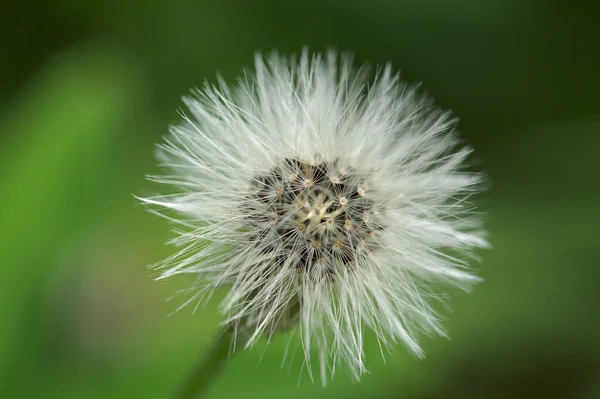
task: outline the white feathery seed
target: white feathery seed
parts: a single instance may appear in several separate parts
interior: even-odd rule
[[[170,134],[160,146],[159,157],[168,174],[150,177],[155,181],[176,187],[178,193],[141,199],[150,209],[179,224],[178,236],[172,242],[180,246],[179,252],[160,263],[161,278],[187,273],[197,277],[188,302],[200,303],[221,287],[230,287],[221,304],[225,324],[250,336],[247,346],[280,330],[297,329],[304,351],[305,363],[311,375],[311,352],[317,351],[323,383],[339,364],[346,364],[357,380],[364,372],[363,327],[373,329],[383,347],[401,341],[419,356],[424,354],[417,341],[419,332],[442,334],[439,315],[431,305],[440,289],[450,284],[466,288],[479,280],[467,267],[474,248],[488,246],[479,219],[469,198],[480,190],[482,175],[464,170],[464,163],[471,150],[460,145],[450,113],[436,109],[428,99],[401,81],[389,65],[377,71],[371,82],[366,68],[353,68],[351,56],[329,52],[324,56],[303,51],[299,57],[285,57],[274,53],[266,59],[257,54],[254,72],[247,72],[234,88],[219,79],[217,86],[207,84],[183,100],[190,113],[182,112],[183,123],[170,128]]]

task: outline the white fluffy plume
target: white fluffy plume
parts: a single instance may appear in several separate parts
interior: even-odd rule
[[[430,305],[440,288],[451,284],[466,288],[479,279],[467,270],[473,248],[488,246],[469,198],[480,189],[481,175],[464,171],[464,162],[471,150],[460,145],[448,112],[437,110],[429,100],[402,82],[389,65],[377,71],[371,81],[365,68],[353,68],[351,57],[328,53],[323,56],[305,51],[298,57],[256,56],[255,71],[246,73],[236,86],[207,84],[183,100],[189,111],[180,125],[172,127],[158,154],[167,173],[151,179],[175,187],[178,193],[144,198],[143,203],[181,226],[174,241],[181,250],[160,264],[163,278],[179,274],[191,274],[197,277],[189,302],[199,303],[221,287],[230,287],[221,304],[225,324],[250,336],[248,345],[279,330],[297,329],[309,372],[313,348],[320,358],[322,380],[340,364],[346,364],[357,379],[364,373],[363,327],[371,328],[384,346],[401,341],[419,356],[423,353],[416,339],[419,332],[442,334],[440,317]]]

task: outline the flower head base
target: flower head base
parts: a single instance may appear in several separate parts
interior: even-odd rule
[[[460,169],[471,150],[459,147],[449,115],[436,110],[429,101],[402,83],[389,66],[380,71],[369,85],[365,71],[353,69],[350,57],[310,55],[305,50],[299,59],[274,55],[266,62],[258,55],[255,75],[246,76],[234,90],[221,81],[219,87],[208,86],[184,100],[193,116],[184,116],[185,123],[174,128],[159,152],[164,165],[172,171],[168,176],[157,176],[152,179],[179,187],[181,193],[142,199],[159,211],[175,210],[177,217],[165,215],[185,228],[174,242],[184,247],[178,253],[161,263],[163,277],[184,273],[196,275],[199,283],[191,288],[192,297],[188,302],[201,301],[222,285],[231,287],[221,305],[226,324],[250,332],[249,346],[261,336],[292,327],[299,330],[309,372],[312,346],[317,348],[323,381],[329,369],[332,375],[340,362],[347,364],[357,380],[364,371],[363,327],[372,328],[383,345],[402,340],[416,354],[423,354],[417,342],[418,331],[442,334],[438,315],[430,305],[432,285],[454,284],[466,288],[479,279],[468,272],[467,260],[473,248],[487,246],[477,218],[467,200],[478,189],[481,176]]]

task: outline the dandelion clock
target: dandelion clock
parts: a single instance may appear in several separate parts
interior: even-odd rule
[[[305,50],[298,56],[256,56],[254,71],[248,71],[232,86],[219,79],[217,86],[209,84],[185,97],[181,123],[172,128],[157,152],[165,173],[150,179],[174,187],[177,193],[140,199],[152,210],[176,223],[178,252],[157,265],[161,279],[184,273],[195,277],[186,303],[199,304],[224,287],[227,293],[219,304],[226,333],[219,340],[236,341],[236,348],[244,348],[281,331],[295,331],[311,376],[314,356],[323,382],[343,365],[358,380],[365,371],[363,341],[365,329],[373,330],[382,345],[402,344],[419,356],[424,355],[417,338],[420,332],[443,335],[439,315],[433,306],[440,291],[451,285],[467,288],[480,279],[468,269],[473,249],[487,246],[479,218],[469,198],[480,190],[483,175],[466,170],[465,161],[472,150],[462,145],[454,129],[455,120],[412,86],[403,83],[389,65],[369,73],[366,68],[353,65],[350,55],[312,54]]]

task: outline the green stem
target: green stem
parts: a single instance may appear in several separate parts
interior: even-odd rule
[[[203,397],[206,392],[206,390],[222,370],[226,362],[229,358],[231,344],[234,337],[232,328],[229,328],[217,337],[212,346],[207,352],[205,356],[193,367],[188,377],[174,395],[174,399],[190,399]],[[240,342],[239,334],[235,342],[237,347],[245,345],[245,342]]]

